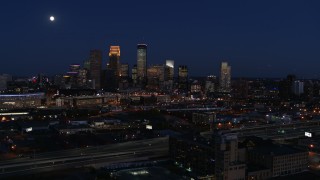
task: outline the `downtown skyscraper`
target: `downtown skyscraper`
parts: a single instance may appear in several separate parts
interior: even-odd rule
[[[147,71],[147,45],[145,44],[138,44],[137,47],[137,77],[138,81],[140,84],[145,82],[146,81]]]
[[[109,66],[108,68],[114,71],[115,76],[118,77],[121,75],[121,71],[120,56],[120,46],[110,46],[109,57]]]
[[[220,72],[220,91],[222,92],[229,93],[231,90],[231,66],[229,66],[227,62],[223,62],[221,63]]]
[[[166,60],[166,76],[167,80],[174,80],[174,61],[172,60]]]
[[[101,87],[101,78],[102,60],[102,54],[101,50],[92,50],[90,51],[89,64],[89,76],[93,83],[93,88],[98,89],[102,88]]]

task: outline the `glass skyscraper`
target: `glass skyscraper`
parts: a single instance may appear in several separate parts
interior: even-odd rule
[[[89,61],[90,67],[89,73],[90,75],[90,79],[95,82],[94,83],[93,87],[96,89],[100,89],[101,87],[101,78],[102,60],[102,54],[101,50],[91,50],[90,53]]]
[[[223,92],[230,92],[231,90],[231,66],[229,66],[227,62],[223,62],[221,63],[220,74],[220,91]]]
[[[109,68],[114,71],[115,76],[118,77],[121,75],[121,71],[120,56],[120,46],[110,46],[109,57]]]
[[[145,44],[138,44],[137,47],[137,78],[140,82],[141,83],[146,80],[147,72],[147,45]]]

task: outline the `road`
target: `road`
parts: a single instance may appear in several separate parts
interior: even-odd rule
[[[0,162],[0,177],[8,177],[16,175],[21,175],[67,168],[82,166],[89,166],[94,165],[95,167],[99,167],[110,164],[116,163],[131,162],[145,160],[152,158],[158,158],[168,156],[169,146],[168,141],[168,137],[158,138],[145,140],[135,141],[110,145],[75,149],[38,154],[33,158],[19,158]]]

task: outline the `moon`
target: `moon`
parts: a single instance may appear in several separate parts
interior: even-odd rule
[[[52,23],[55,19],[55,17],[54,16],[50,16],[50,18],[49,18]]]

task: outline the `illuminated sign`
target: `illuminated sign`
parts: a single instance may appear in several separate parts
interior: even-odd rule
[[[146,125],[146,129],[152,130],[152,125]]]
[[[305,136],[308,137],[312,137],[312,133],[308,132],[305,132]]]

